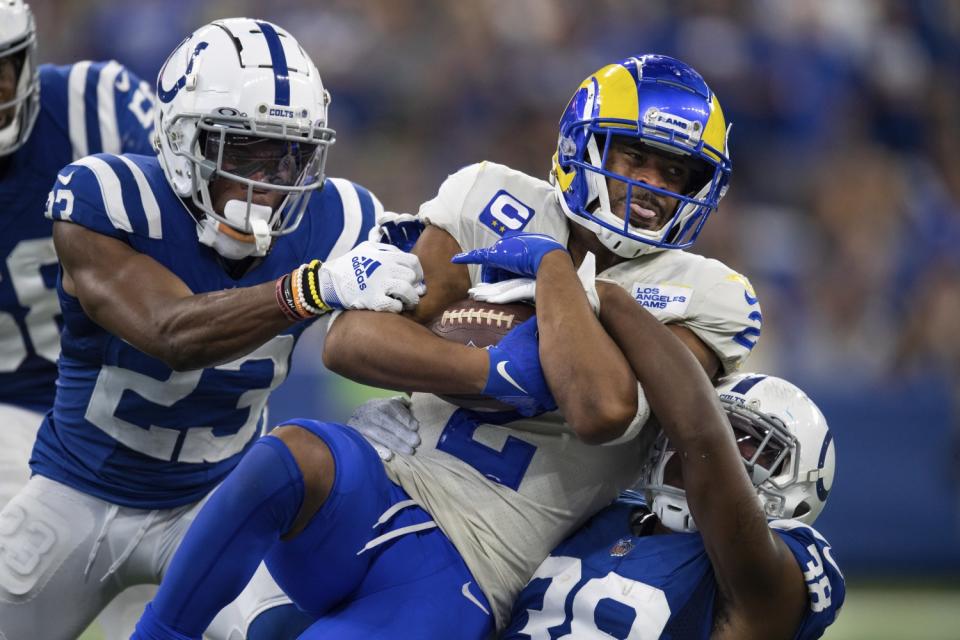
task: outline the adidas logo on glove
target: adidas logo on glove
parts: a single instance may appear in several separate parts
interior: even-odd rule
[[[377,268],[381,266],[381,262],[361,256],[355,256],[351,259],[358,286],[361,291],[366,289],[365,279],[370,277]]]

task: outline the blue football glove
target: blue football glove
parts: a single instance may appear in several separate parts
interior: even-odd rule
[[[542,234],[520,233],[505,236],[488,248],[481,248],[455,255],[451,261],[457,264],[483,264],[481,279],[485,282],[497,282],[518,277],[535,278],[542,259],[546,254],[557,250],[566,252],[566,248],[553,238]]]
[[[417,242],[425,227],[424,223],[416,216],[404,213],[385,212],[376,219],[376,224],[371,230],[368,237],[370,241],[393,245],[402,251],[409,252]]]
[[[518,413],[526,417],[531,417],[557,408],[544,376],[540,361],[538,348],[539,343],[535,316],[525,321],[505,335],[498,344],[488,348],[489,362],[489,374],[483,394],[515,407]]]

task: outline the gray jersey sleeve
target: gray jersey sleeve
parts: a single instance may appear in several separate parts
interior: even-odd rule
[[[463,168],[448,177],[442,184],[436,196],[432,199],[422,204],[419,210],[419,216],[425,224],[436,226],[450,234],[465,250],[473,247],[474,234],[470,221],[462,214],[469,195],[479,178],[484,163],[478,163]]]
[[[720,360],[725,374],[734,372],[749,355],[761,334],[762,316],[758,299],[748,279],[732,270],[698,295],[692,298],[688,318],[684,324],[715,352]]]
[[[748,279],[718,261],[682,251],[663,251],[616,265],[603,273],[600,278],[615,282],[626,289],[637,302],[662,322],[682,324],[695,333],[719,358],[725,375],[735,371],[751,352],[761,332],[762,316],[757,297]]]

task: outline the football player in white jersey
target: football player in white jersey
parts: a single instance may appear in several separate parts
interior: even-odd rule
[[[355,307],[398,311],[417,302],[421,276],[415,256],[364,241],[381,205],[369,191],[349,181],[325,176],[324,164],[335,133],[326,125],[329,97],[311,60],[290,34],[269,22],[239,18],[214,22],[194,32],[175,49],[158,76],[154,151],[69,155],[43,180],[49,193],[46,212],[62,268],[55,283],[64,325],[54,408],[43,419],[30,460],[33,475],[0,514],[0,638],[76,638],[105,604],[128,585],[156,583],[199,506],[267,426],[267,396],[286,377],[292,348],[306,327],[330,309]],[[271,637],[285,621],[276,610],[295,610],[265,574],[210,633],[213,638]],[[112,106],[133,109],[115,97],[113,82],[130,84],[113,66],[95,75],[82,68],[70,72],[69,90],[92,91],[101,105],[70,111],[71,139],[117,141],[117,127],[72,128],[109,117]],[[30,99],[10,105],[19,122]],[[34,291],[15,280],[16,293]],[[11,352],[3,347],[0,362]]]
[[[686,638],[693,640],[815,640],[835,621],[845,598],[845,583],[828,541],[811,526],[825,504],[833,482],[835,458],[833,439],[821,410],[798,388],[785,380],[767,375],[741,374],[724,378],[715,392],[680,344],[646,313],[638,313],[629,297],[619,289],[604,296],[601,319],[642,380],[657,379],[646,391],[663,431],[645,462],[640,487],[645,496],[630,492],[602,511],[550,554],[518,597],[510,625],[502,637],[517,640],[545,639]]]
[[[421,258],[429,290],[408,316],[346,312],[332,322],[323,357],[329,368],[365,383],[414,392],[411,409],[424,441],[415,455],[394,455],[382,464],[342,426],[300,420],[278,429],[234,473],[194,525],[172,566],[184,569],[170,574],[138,628],[144,638],[192,637],[264,554],[278,580],[301,608],[318,616],[307,637],[397,637],[415,627],[419,637],[479,637],[506,624],[513,599],[541,561],[560,540],[638,479],[639,463],[652,435],[641,430],[650,410],[624,355],[600,323],[572,266],[594,261],[603,279],[614,282],[679,336],[709,375],[733,371],[751,350],[760,332],[760,308],[747,280],[720,263],[683,252],[720,200],[730,175],[726,125],[717,100],[698,73],[680,61],[660,56],[641,56],[605,67],[583,82],[563,115],[552,184],[488,162],[468,167],[451,176],[418,214],[427,225],[412,251]],[[563,251],[544,261],[548,268],[535,289],[537,320],[520,326],[488,352],[441,339],[422,326],[481,282],[482,267],[450,264],[456,254],[491,245],[510,231],[543,233]],[[482,394],[514,405],[518,411],[486,413],[459,408],[431,394]],[[264,490],[264,506],[238,501],[250,478],[264,477],[266,468],[287,469]],[[217,544],[216,562],[210,552],[221,528],[229,522],[235,550]],[[450,557],[449,544],[456,552],[448,565],[404,566],[412,558]],[[493,284],[483,295],[534,289],[527,283]],[[450,571],[430,589],[421,590],[429,572]],[[454,631],[442,626],[455,610],[460,624]],[[391,599],[391,588],[403,584],[407,597]],[[184,594],[218,594],[199,603]],[[206,568],[202,577],[187,571],[200,563]],[[428,592],[436,599],[428,605],[417,594]]]
[[[666,56],[644,55],[608,65],[584,80],[563,112],[550,183],[489,162],[469,166],[448,177],[433,200],[422,204],[418,216],[427,225],[413,250],[420,258],[430,290],[410,316],[383,317],[364,313],[345,313],[332,324],[324,356],[329,369],[370,384],[413,392],[411,413],[419,421],[422,443],[414,456],[396,455],[386,465],[389,476],[429,511],[464,556],[502,625],[516,594],[535,569],[535,558],[543,558],[567,534],[635,481],[648,438],[635,436],[650,411],[641,388],[636,399],[622,387],[621,354],[609,355],[609,337],[592,313],[576,313],[555,291],[535,289],[543,368],[561,414],[499,425],[469,415],[429,393],[477,393],[496,371],[462,357],[454,359],[451,346],[422,326],[470,290],[498,303],[530,295],[529,282],[507,281],[483,287],[481,266],[450,265],[453,255],[490,245],[508,233],[531,232],[552,237],[565,247],[578,268],[595,259],[597,278],[619,285],[682,340],[710,377],[733,372],[749,354],[760,334],[762,318],[757,297],[747,279],[719,262],[682,251],[691,244],[725,192],[731,172],[725,122],[718,100],[695,69]],[[624,419],[623,403],[634,404],[635,420]],[[462,516],[463,504],[474,510],[468,522]],[[469,428],[457,426],[467,418],[474,422]]]

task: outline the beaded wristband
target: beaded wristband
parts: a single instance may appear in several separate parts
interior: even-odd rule
[[[324,314],[333,311],[333,308],[324,301],[318,290],[319,282],[319,271],[322,266],[322,262],[316,259],[302,266],[301,277],[298,283],[300,287],[300,291],[303,303],[310,308],[317,309],[316,314]]]
[[[302,266],[294,270],[290,275],[291,294],[293,305],[297,312],[303,317],[309,317],[314,314],[304,306],[302,293],[300,284],[301,280],[300,273],[304,267]]]

